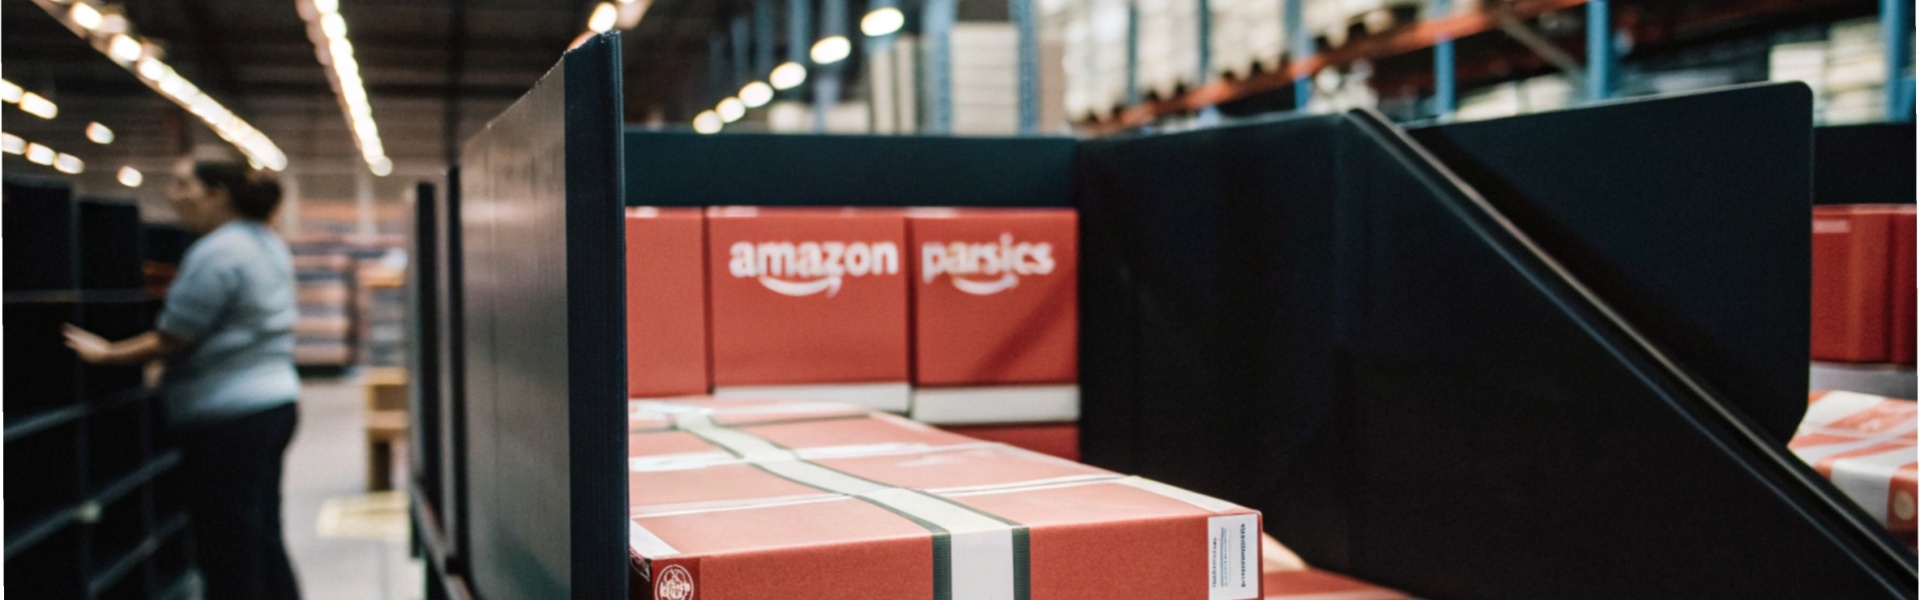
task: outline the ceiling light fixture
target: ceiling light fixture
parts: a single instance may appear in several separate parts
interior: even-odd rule
[[[805,82],[807,75],[807,71],[805,67],[797,62],[788,61],[779,65],[770,73],[769,81],[776,90],[787,90],[798,86]]]
[[[851,51],[850,41],[844,36],[836,35],[819,40],[810,48],[810,56],[815,63],[823,65],[836,63],[847,58]]]
[[[772,87],[764,82],[754,81],[741,88],[738,97],[746,108],[757,108],[766,104],[771,101],[775,93]]]
[[[116,178],[118,182],[127,187],[132,188],[137,188],[141,186],[144,178],[141,172],[129,166],[123,166],[117,173]]]
[[[724,122],[729,123],[735,122],[744,116],[746,109],[744,105],[739,99],[733,97],[729,97],[721,100],[715,107],[715,111]]]
[[[611,30],[615,26],[618,15],[618,10],[612,3],[602,2],[595,7],[590,16],[588,23],[589,30],[598,33],[604,33]]]
[[[177,105],[192,112],[220,137],[232,144],[251,162],[276,170],[285,170],[288,158],[270,139],[182,77],[156,57],[147,55],[146,43],[130,32],[132,25],[117,11],[112,23],[105,27],[107,16],[86,0],[77,0],[65,8],[51,0],[33,0],[36,4],[95,49],[138,76],[143,83]],[[30,92],[23,92],[18,100],[23,111],[50,119],[57,113],[57,105]],[[8,86],[0,86],[0,95],[4,95]]]
[[[387,157],[380,137],[353,44],[347,38],[348,25],[339,11],[339,0],[304,0],[312,10],[302,10],[301,14],[308,22],[308,36],[318,51],[317,56],[328,69],[329,77],[334,84],[343,113],[365,163],[370,171],[378,176],[386,176],[392,172],[392,161]]]
[[[104,145],[112,142],[115,138],[114,132],[106,126],[97,122],[90,122],[87,126],[85,130],[86,137],[95,143]]]
[[[57,153],[52,166],[59,172],[70,174],[78,174],[84,171],[84,162],[79,158],[69,154],[63,153]]]
[[[0,152],[7,154],[19,155],[23,154],[26,144],[24,140],[18,136],[10,133],[0,132]]]
[[[892,34],[900,30],[906,21],[904,15],[898,8],[888,6],[875,9],[867,13],[860,22],[862,32],[869,37],[877,37]]]
[[[712,110],[699,112],[691,122],[695,131],[701,134],[713,134],[721,131],[724,125],[720,117]]]
[[[47,165],[51,165],[57,153],[50,148],[36,143],[28,143],[25,148],[24,154],[27,160],[36,164]]]
[[[0,100],[9,103],[19,103],[25,91],[18,85],[4,79],[0,79]]]
[[[96,8],[84,1],[75,2],[68,12],[68,16],[73,23],[85,30],[91,31],[99,28],[103,21],[103,16]]]
[[[18,103],[21,110],[43,119],[52,119],[57,116],[58,106],[46,98],[32,92],[24,92]]]

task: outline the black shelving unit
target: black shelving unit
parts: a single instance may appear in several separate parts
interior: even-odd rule
[[[7,178],[0,218],[5,224],[4,317],[10,329],[5,339],[11,376],[5,379],[4,430],[6,485],[5,586],[20,597],[110,599],[186,598],[197,582],[185,506],[168,489],[169,475],[181,456],[165,444],[164,411],[152,389],[145,388],[141,366],[85,365],[64,344],[61,326],[69,322],[113,340],[151,330],[159,302],[142,288],[143,237],[137,209],[133,204],[87,198],[75,200],[63,183]]]

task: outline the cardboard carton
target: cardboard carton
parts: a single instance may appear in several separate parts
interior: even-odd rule
[[[1870,516],[1879,522],[1911,548],[1916,542],[1916,453],[1916,409],[1913,401],[1840,391],[1811,393],[1809,409],[1789,448],[1861,507]]]
[[[706,299],[705,295],[704,224],[700,208],[631,207],[626,213],[627,359],[628,397],[652,397],[703,394],[709,392]]]
[[[1813,211],[1813,278],[1811,355],[1814,360],[1863,363],[1889,361],[1890,323],[1889,283],[1894,209],[1888,207],[1866,206],[1818,206]]]
[[[908,212],[908,229],[913,251],[914,393],[911,414],[916,420],[939,424],[1070,423],[1078,418],[1077,357],[1077,215],[1070,209],[916,209]]]
[[[1890,345],[1890,358],[1892,362],[1913,366],[1916,361],[1916,292],[1916,250],[1916,214],[1914,206],[1905,206],[1896,211],[1893,218],[1893,238],[1891,267],[1892,271],[1890,284],[1891,300],[1890,315],[1892,334]]]
[[[715,208],[708,211],[708,279],[712,329],[713,379],[716,395],[748,394],[757,397],[807,397],[804,386],[833,386],[851,384],[868,393],[866,406],[904,412],[909,368],[907,282],[909,269],[904,216],[900,210]]]
[[[752,598],[825,599],[962,598],[1103,599],[1137,597],[1233,600],[1261,598],[1260,518],[1258,512],[1162,484],[993,443],[977,441],[898,418],[815,404],[796,409],[743,401],[637,402],[630,412],[631,545],[635,571],[632,596],[665,600]]]

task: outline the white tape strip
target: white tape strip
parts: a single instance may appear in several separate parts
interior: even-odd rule
[[[885,485],[802,460],[792,452],[746,432],[716,427],[705,413],[684,413],[675,418],[677,426],[754,463],[772,474],[830,492],[858,497],[940,528],[948,533],[952,598],[1012,598],[1014,587],[1014,553],[1013,526],[943,499],[919,492]]]
[[[1835,391],[1827,393],[1810,405],[1802,420],[1801,428],[1823,427],[1841,419],[1871,408],[1886,400],[1882,397],[1846,391]]]
[[[1100,474],[1096,475],[1086,475],[1066,476],[1014,483],[951,487],[926,490],[927,492],[951,497],[960,497],[1080,486],[1089,484],[1114,482],[1125,477],[1115,474]]]
[[[836,494],[810,494],[773,498],[757,498],[726,500],[691,502],[685,503],[630,507],[631,518],[663,517],[737,510],[743,510],[796,505],[833,501],[850,500],[847,496]]]
[[[1909,420],[1897,426],[1876,434],[1870,437],[1854,441],[1800,447],[1791,450],[1810,465],[1831,456],[1893,442],[1916,430],[1916,421]]]
[[[1135,476],[1120,480],[1119,483],[1187,503],[1206,510],[1217,513],[1244,509],[1238,505],[1228,502],[1155,481]]]
[[[645,528],[637,523],[630,521],[630,547],[641,556],[650,559],[656,559],[678,555],[679,551]]]
[[[1900,468],[1916,462],[1916,448],[1910,446],[1873,454],[1837,459],[1832,463],[1831,482],[1880,523],[1887,522],[1887,508],[1892,479]]]

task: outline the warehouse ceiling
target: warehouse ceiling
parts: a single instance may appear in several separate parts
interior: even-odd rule
[[[584,30],[597,0],[338,0],[379,131],[397,179],[413,180],[441,173],[460,144],[527,89]],[[286,153],[291,173],[350,175],[367,169],[294,0],[126,0],[119,4],[133,32],[157,46],[165,63],[259,130]],[[159,182],[175,158],[201,147],[226,147],[200,119],[171,103],[68,29],[42,6],[66,11],[73,0],[8,0],[0,5],[0,47],[6,79],[56,102],[60,113],[50,121],[31,116],[10,103],[0,110],[6,132],[84,159],[87,171],[75,177],[83,190],[113,189],[116,169],[132,165]],[[639,22],[624,33],[626,120],[682,127],[692,114],[712,105],[707,59],[711,35],[724,31],[731,17],[751,12],[754,0],[637,0],[648,5]],[[8,154],[3,161],[9,174],[58,175],[51,169]],[[89,143],[84,133],[89,122],[110,126],[117,138],[105,146]],[[1001,0],[968,0],[959,4],[963,19],[981,11],[1005,10]],[[786,0],[773,0],[779,15],[778,56],[786,56]],[[854,19],[865,10],[866,0],[850,0],[848,14]],[[352,196],[350,190],[307,191],[320,196]],[[159,196],[157,185],[121,195]]]
[[[375,119],[396,176],[423,177],[441,172],[452,150],[517,97],[552,66],[571,41],[583,32],[594,3],[586,0],[410,0],[406,2],[341,0],[339,11],[346,21]],[[134,32],[162,47],[166,63],[263,133],[287,154],[290,173],[352,173],[366,168],[294,0],[126,0],[124,13]],[[55,102],[60,112],[50,121],[31,116],[12,104],[3,109],[5,132],[84,158],[88,170],[77,178],[85,189],[110,188],[117,167],[132,164],[159,181],[170,162],[200,146],[225,146],[198,118],[172,104],[70,31],[33,0],[9,0],[2,5],[4,77]],[[4,167],[9,174],[54,174],[52,170],[8,154]],[[94,120],[114,129],[116,140],[105,146],[89,143],[83,131]],[[139,194],[157,193],[150,183]]]

